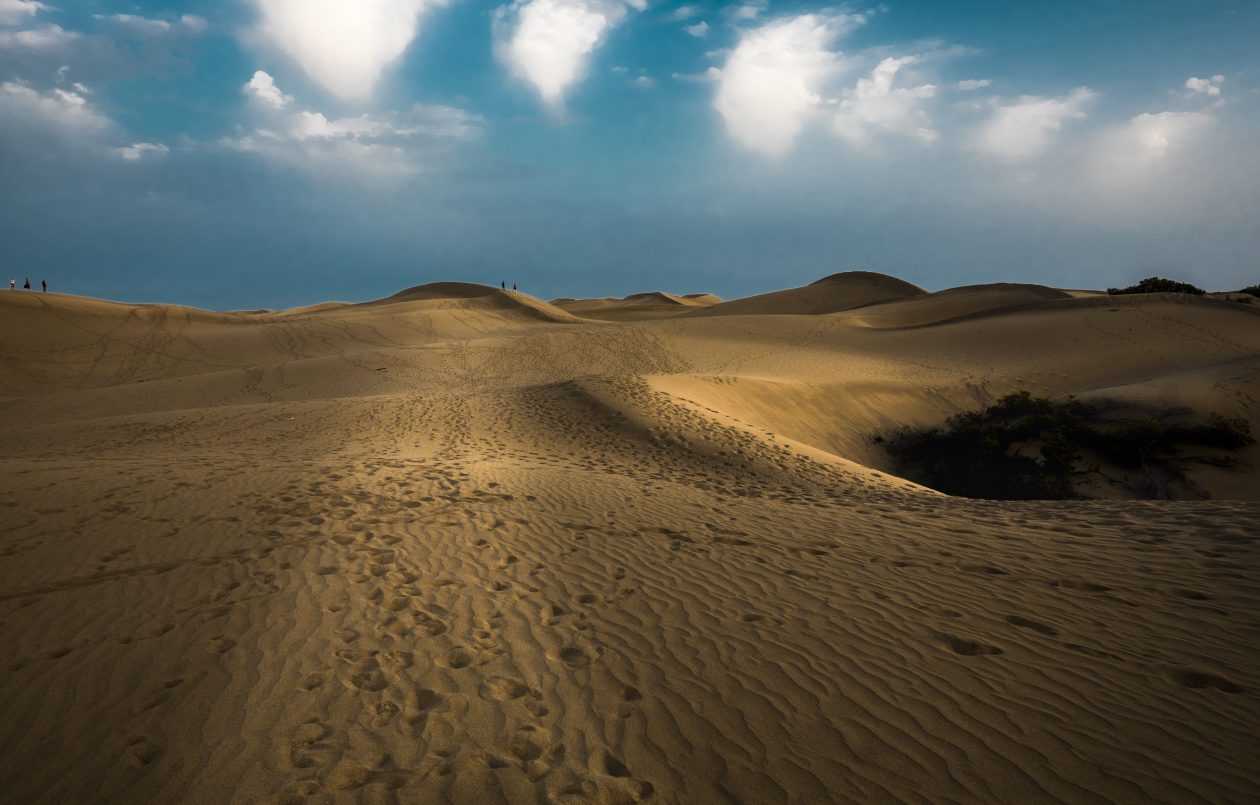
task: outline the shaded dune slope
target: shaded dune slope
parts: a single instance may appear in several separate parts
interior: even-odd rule
[[[893,277],[872,272],[854,271],[831,275],[807,286],[768,293],[718,304],[689,315],[698,316],[737,315],[814,315],[839,312],[880,302],[920,295],[926,293],[923,289]]]

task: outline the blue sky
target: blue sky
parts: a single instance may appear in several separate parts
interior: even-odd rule
[[[728,298],[804,283],[847,268],[887,272],[932,288],[991,281],[1026,281],[1074,287],[1105,287],[1160,273],[1222,289],[1260,282],[1260,58],[1254,53],[1260,3],[1238,0],[1025,3],[911,0],[876,5],[668,3],[649,0],[520,0],[510,4],[449,0],[255,0],[137,3],[0,0],[0,271],[72,293],[233,309],[374,298],[414,284],[444,279],[514,283],[539,296],[621,295],[650,289],[715,292]]]

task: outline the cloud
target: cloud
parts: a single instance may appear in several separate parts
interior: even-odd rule
[[[1200,94],[1206,95],[1210,97],[1217,97],[1221,95],[1222,91],[1222,85],[1225,79],[1224,75],[1215,75],[1209,78],[1204,78],[1190,77],[1184,84],[1185,88],[1189,90],[1191,95]]]
[[[1160,177],[1188,155],[1197,162],[1209,155],[1196,152],[1195,146],[1215,123],[1215,117],[1209,113],[1164,111],[1137,115],[1124,123],[1104,129],[1097,137],[1091,153],[1090,171],[1093,177],[1104,185],[1130,187],[1136,183]]]
[[[171,23],[164,20],[129,14],[118,13],[110,15],[94,15],[95,19],[106,21],[131,29],[144,34],[159,35],[170,32],[172,28]]]
[[[247,96],[267,106],[277,109],[281,109],[289,105],[293,100],[292,96],[284,94],[277,86],[272,76],[266,72],[260,70],[255,72],[250,81],[245,84],[242,90]]]
[[[36,15],[40,12],[50,10],[49,6],[34,0],[0,0],[0,25],[17,25]]]
[[[674,72],[670,76],[675,80],[689,82],[707,83],[716,82],[721,78],[722,72],[720,68],[710,66],[705,72],[697,74],[693,74]]]
[[[334,175],[350,174],[369,179],[376,179],[411,175],[420,171],[442,145],[475,139],[482,130],[481,118],[455,107],[417,104],[407,110],[329,118],[321,112],[299,108],[292,97],[281,91],[269,74],[258,70],[242,88],[242,92],[253,101],[260,117],[259,124],[253,131],[224,139],[222,144],[234,150],[253,153],[282,164]]]
[[[122,13],[116,13],[109,15],[94,14],[95,19],[112,23],[135,31],[142,34],[158,36],[181,31],[197,34],[204,32],[208,28],[208,23],[204,18],[194,15],[183,15],[177,20],[173,22],[162,19]]]
[[[137,161],[145,158],[166,156],[169,152],[169,147],[164,144],[158,143],[141,142],[115,149],[115,153],[124,160],[131,161]]]
[[[401,56],[416,36],[420,17],[430,9],[443,4],[442,0],[288,0],[254,0],[261,14],[257,32],[295,61],[311,78],[342,100],[363,100],[370,97],[385,70]]]
[[[66,44],[79,38],[79,33],[63,30],[58,24],[48,24],[32,29],[0,32],[0,48],[19,48],[33,50],[40,50],[53,48]]]
[[[733,18],[737,21],[749,21],[754,20],[764,11],[768,4],[765,2],[755,2],[753,3],[748,3],[737,6],[731,13]]]
[[[701,13],[699,6],[691,4],[685,4],[675,9],[667,18],[672,21],[683,21],[694,17]]]
[[[988,88],[992,82],[988,79],[972,79],[957,81],[956,88],[961,91],[973,91],[979,89]]]
[[[645,75],[641,75],[630,81],[631,86],[640,89],[652,89],[655,85],[655,80],[648,76]]]
[[[721,69],[714,105],[724,120],[729,134],[743,147],[770,156],[779,156],[787,151],[810,119],[817,115],[822,104],[821,91],[838,73],[841,65],[840,56],[830,50],[831,43],[861,18],[841,15],[805,14],[771,21],[744,33]]]
[[[1197,112],[1166,112],[1140,114],[1129,121],[1122,130],[1125,139],[1135,146],[1138,151],[1149,159],[1163,159],[1172,152],[1185,146],[1214,121],[1211,115]]]
[[[43,92],[19,82],[2,82],[0,89],[0,121],[12,121],[19,124],[28,123],[38,123],[68,137],[95,136],[109,131],[113,127],[109,119],[94,109],[83,92],[58,89]]]
[[[627,4],[616,0],[518,0],[510,6],[502,6],[495,11],[495,54],[515,75],[531,84],[546,104],[558,108],[569,89],[583,77],[588,57],[602,42],[607,33],[625,18]],[[637,0],[630,6],[640,8],[644,5]]]
[[[915,56],[896,58],[885,58],[865,77],[859,79],[855,87],[844,94],[833,122],[834,133],[852,144],[859,145],[866,143],[873,133],[910,134],[925,142],[935,141],[938,135],[920,106],[921,102],[935,96],[936,87],[930,83],[908,88],[894,88],[893,84],[900,69],[918,62]]]
[[[998,106],[989,119],[980,129],[976,144],[980,151],[1008,163],[1026,162],[1040,156],[1050,148],[1056,136],[1067,121],[1085,118],[1084,108],[1096,96],[1090,89],[1082,87],[1063,97],[1055,98],[1024,96],[1011,103]]]
[[[702,21],[694,25],[684,27],[684,30],[690,35],[697,38],[703,38],[707,36],[709,31],[709,26],[706,21]]]

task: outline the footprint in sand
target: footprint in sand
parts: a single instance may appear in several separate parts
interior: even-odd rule
[[[555,741],[551,731],[535,725],[523,725],[513,734],[509,744],[509,751],[522,765],[531,780],[541,780],[555,766],[563,761],[566,753],[564,744]]]
[[[946,635],[943,639],[945,643],[954,653],[964,656],[998,655],[1005,652],[1000,648],[975,641]]]
[[[502,701],[517,699],[529,692],[529,688],[523,681],[509,677],[493,676],[486,680],[480,687],[479,692],[482,697],[489,700]]]
[[[1056,636],[1059,632],[1051,626],[1016,615],[1008,615],[1005,620],[1010,624],[1022,628],[1026,628],[1044,635],[1051,636]]]
[[[599,651],[597,650],[594,655],[579,647],[573,646],[567,646],[560,649],[557,656],[566,665],[571,669],[575,669],[585,667],[589,665],[598,657]]]
[[[636,688],[632,686],[625,686],[621,693],[621,701],[618,706],[618,717],[624,719],[630,717],[633,713],[637,711],[643,699],[642,693]]]
[[[461,669],[466,667],[471,664],[473,658],[470,652],[462,648],[457,647],[450,650],[444,655],[437,660],[438,664],[451,669]]]
[[[1194,669],[1176,669],[1171,674],[1173,680],[1178,684],[1186,688],[1202,690],[1207,689],[1216,690],[1232,694],[1238,694],[1245,691],[1242,687],[1218,675]]]
[[[340,748],[330,741],[331,731],[328,726],[316,720],[312,720],[299,725],[294,729],[289,742],[289,763],[293,768],[302,769],[325,767],[337,761],[341,755]]]
[[[333,653],[346,665],[338,671],[339,679],[347,688],[375,692],[385,689],[388,684],[374,652],[362,652],[344,650]]]
[[[161,756],[163,749],[159,744],[145,737],[141,736],[130,739],[127,744],[124,754],[127,763],[136,768],[144,768],[149,766]]]

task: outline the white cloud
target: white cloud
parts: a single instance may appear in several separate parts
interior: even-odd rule
[[[0,120],[35,121],[48,125],[60,133],[73,136],[102,134],[111,128],[111,122],[92,107],[83,93],[58,89],[42,92],[22,83],[14,82],[2,82],[0,88]]]
[[[671,77],[675,80],[689,82],[698,82],[703,83],[716,82],[721,78],[722,72],[720,68],[711,66],[705,72],[697,74],[691,74],[676,72],[672,72]]]
[[[48,24],[36,28],[23,30],[0,32],[0,48],[18,48],[34,50],[48,49],[69,43],[79,37],[78,33],[62,29],[58,24]]]
[[[115,149],[115,153],[124,160],[131,161],[137,161],[145,158],[165,156],[170,150],[165,144],[157,143],[142,142]]]
[[[289,105],[293,100],[292,96],[284,94],[275,83],[273,77],[265,71],[258,70],[254,73],[250,80],[244,86],[242,90],[247,96],[263,104],[276,109],[281,109]]]
[[[640,75],[630,82],[631,86],[640,89],[650,89],[655,86],[655,81],[648,76]]]
[[[709,31],[709,26],[706,21],[702,21],[694,25],[684,27],[684,30],[690,35],[697,38],[703,38],[707,36]]]
[[[868,141],[871,135],[879,132],[912,135],[925,142],[935,141],[937,135],[919,104],[935,96],[936,87],[930,83],[908,88],[894,88],[893,84],[901,68],[919,61],[914,57],[883,59],[869,75],[858,80],[854,88],[844,94],[833,122],[835,133],[852,144],[861,145]]]
[[[611,72],[619,74],[624,74],[628,72],[628,68],[620,65],[616,65],[610,68]]]
[[[1082,179],[1091,181],[1099,202],[1121,204],[1138,210],[1165,203],[1181,206],[1198,192],[1217,184],[1210,178],[1213,164],[1221,164],[1205,141],[1217,119],[1209,112],[1153,112],[1131,117],[1128,121],[1104,128],[1093,139],[1084,161]],[[1148,194],[1148,188],[1160,188],[1160,194]]]
[[[170,32],[172,27],[170,23],[164,20],[129,14],[118,13],[110,15],[93,15],[97,19],[112,22],[118,25],[129,28],[141,33],[153,35],[160,35]]]
[[[583,76],[589,55],[600,45],[608,31],[620,23],[626,14],[626,4],[617,0],[519,0],[511,5],[498,8],[495,13],[495,50],[498,57],[514,74],[531,84],[548,105],[559,107],[567,91]],[[642,4],[635,2],[630,6],[638,8]]]
[[[701,11],[698,5],[686,4],[677,8],[669,15],[668,19],[672,21],[681,21],[689,19],[698,15]]]
[[[1126,122],[1103,131],[1098,137],[1092,152],[1092,172],[1097,179],[1111,185],[1128,184],[1151,177],[1174,162],[1177,157],[1192,152],[1196,144],[1215,122],[1214,115],[1202,112],[1166,112],[1139,114]]]
[[[419,19],[425,11],[443,4],[441,0],[254,0],[261,12],[257,32],[293,59],[313,79],[339,98],[346,100],[362,100],[370,97],[385,70],[401,56],[417,34]]]
[[[1167,112],[1141,114],[1131,119],[1123,129],[1125,137],[1150,159],[1162,159],[1193,141],[1213,120],[1211,115],[1195,112]]]
[[[1212,97],[1217,97],[1221,95],[1222,91],[1222,85],[1225,79],[1224,75],[1215,75],[1209,78],[1204,78],[1190,77],[1184,84],[1185,88],[1189,90],[1191,95],[1202,94]]]
[[[840,56],[829,49],[834,40],[859,18],[845,16],[806,14],[772,21],[744,33],[722,67],[714,102],[731,136],[745,148],[771,156],[785,154],[811,118],[817,115],[823,102],[819,94],[840,69]]]
[[[180,22],[183,27],[194,34],[199,34],[204,32],[208,28],[209,24],[205,18],[196,15],[187,14],[180,16]]]
[[[747,21],[754,20],[766,9],[767,2],[745,3],[735,8],[732,15],[736,21]]]
[[[962,91],[971,91],[986,88],[991,86],[991,80],[987,79],[972,79],[957,81],[956,88]]]
[[[336,118],[329,118],[321,112],[298,108],[292,97],[282,92],[269,74],[259,70],[241,90],[256,103],[260,125],[251,132],[224,139],[223,144],[234,149],[258,154],[271,160],[320,173],[361,175],[365,178],[387,178],[415,174],[440,144],[471,140],[480,134],[482,126],[481,118],[454,107],[416,105],[407,110]]]
[[[1086,117],[1084,108],[1096,95],[1087,88],[1078,88],[1068,95],[1058,98],[1047,98],[1035,96],[1024,96],[1011,103],[998,106],[990,118],[980,129],[977,145],[981,151],[1009,163],[1025,162],[1041,155],[1050,148],[1056,136],[1066,122]]]
[[[34,0],[0,0],[0,24],[7,25],[16,25],[28,19],[33,17],[41,11],[49,10],[49,6]]]

